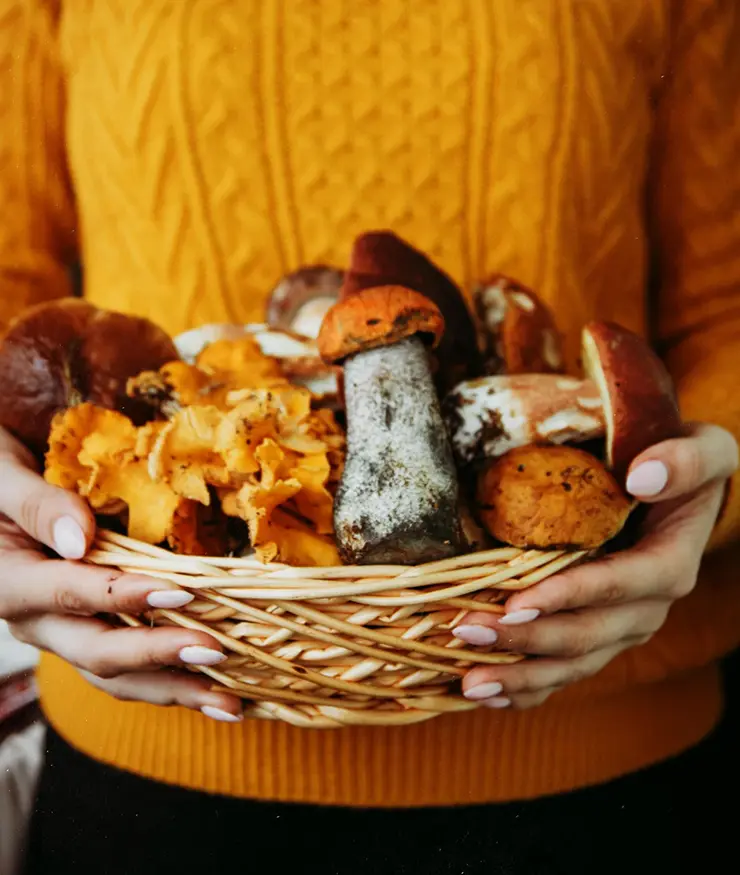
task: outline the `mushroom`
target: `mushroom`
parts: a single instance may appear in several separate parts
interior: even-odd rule
[[[429,366],[428,349],[437,346],[445,328],[442,316],[436,305],[417,292],[397,285],[366,289],[342,300],[327,313],[318,340],[320,352],[327,363],[343,365],[345,406],[347,419],[347,458],[335,500],[334,521],[336,539],[343,561],[356,564],[394,563],[411,565],[448,557],[461,550],[462,538],[458,513],[458,481]]]
[[[561,373],[563,369],[563,358],[560,336],[551,313],[534,292],[516,281],[501,274],[495,274],[479,285],[473,292],[475,308],[481,325],[480,342],[485,362],[484,366],[486,374]]]
[[[511,449],[535,443],[558,444],[587,441],[603,437],[605,428],[602,398],[593,381],[551,374],[520,374],[511,376],[489,376],[459,384],[444,400],[442,409],[455,456],[462,466],[501,456]]]
[[[683,435],[683,425],[672,380],[663,363],[644,339],[617,324],[604,322],[593,322],[585,327],[582,337],[584,368],[599,389],[603,402],[606,427],[606,451],[607,463],[619,483],[624,485],[630,465],[638,455],[654,444]]]
[[[459,287],[425,255],[390,231],[372,231],[359,236],[354,243],[351,259],[342,290],[342,297],[347,298],[365,289],[398,285],[424,295],[438,307],[445,321],[446,330],[436,351],[435,379],[440,393],[444,394],[460,381],[479,376],[483,373],[483,364],[478,347],[475,320]]]
[[[269,327],[287,331],[313,339],[317,337],[324,315],[338,298],[344,277],[343,271],[326,265],[314,265],[301,268],[285,276],[274,289],[268,299],[266,311],[266,320]]]
[[[0,341],[0,423],[36,453],[44,453],[54,413],[85,400],[106,408],[123,412],[139,424],[152,417],[152,409],[146,403],[129,398],[125,392],[128,380],[142,371],[155,370],[178,357],[174,343],[164,331],[147,319],[100,309],[82,300],[62,299],[33,307],[21,314],[9,327]]]
[[[174,339],[182,360],[193,364],[206,346],[220,340],[235,340],[246,335],[254,336],[263,354],[280,360],[284,375],[294,384],[306,387],[318,398],[330,405],[336,405],[339,392],[338,388],[339,368],[327,366],[321,359],[315,339],[299,335],[285,330],[273,329],[263,324],[234,325],[230,324],[208,324],[179,335]]]
[[[477,491],[477,503],[481,521],[493,537],[502,542],[525,549],[548,549],[555,548],[596,549],[617,535],[627,522],[633,504],[614,478],[598,459],[577,448],[560,446],[527,446],[512,450],[490,465],[480,476]]]

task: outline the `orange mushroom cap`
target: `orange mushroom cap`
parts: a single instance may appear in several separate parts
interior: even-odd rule
[[[352,355],[372,349],[393,344],[408,337],[419,335],[433,348],[439,343],[444,333],[444,319],[438,307],[424,295],[401,286],[393,285],[368,289],[339,301],[326,313],[318,339],[319,352],[326,363],[338,363]]]

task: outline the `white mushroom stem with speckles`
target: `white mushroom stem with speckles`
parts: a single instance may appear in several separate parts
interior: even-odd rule
[[[596,385],[591,381],[550,374],[524,374],[520,375],[486,377],[461,383],[445,398],[443,412],[453,448],[458,461],[463,464],[499,457],[513,448],[539,443],[559,444],[584,441],[602,437],[605,432],[603,403]]]

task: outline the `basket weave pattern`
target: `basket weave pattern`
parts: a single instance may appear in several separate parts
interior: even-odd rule
[[[120,615],[127,625],[176,625],[209,633],[221,643],[229,658],[217,668],[197,667],[216,682],[216,688],[234,693],[246,700],[246,716],[283,720],[300,727],[333,728],[348,725],[401,725],[429,719],[439,714],[478,707],[460,696],[459,680],[474,665],[518,662],[520,656],[484,648],[469,648],[451,633],[469,610],[503,613],[502,603],[511,591],[523,589],[585,558],[584,552],[546,551],[503,548],[461,556],[412,568],[400,566],[346,566],[319,569],[260,564],[255,558],[181,556],[117,534],[102,531],[87,561],[163,579],[196,595],[195,600],[180,610],[156,609],[141,617]]]

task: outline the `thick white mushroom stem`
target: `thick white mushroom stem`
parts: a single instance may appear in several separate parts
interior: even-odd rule
[[[348,449],[346,465],[336,498],[334,517],[337,542],[344,561],[355,564],[413,564],[445,558],[461,551],[461,534],[458,513],[458,484],[455,466],[430,372],[426,348],[418,337],[411,337],[386,347],[359,353],[346,360],[344,370]]]
[[[507,376],[491,376],[459,384],[443,401],[443,410],[454,452],[462,465],[499,457],[512,449],[530,444],[580,442],[603,437],[605,429],[603,402],[596,385],[591,381],[550,374],[523,374]]]

